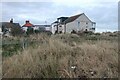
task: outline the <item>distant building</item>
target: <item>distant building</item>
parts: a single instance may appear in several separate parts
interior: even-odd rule
[[[11,19],[10,22],[0,22],[0,33],[6,35],[6,36],[10,36],[12,31],[15,29],[18,29],[22,31],[21,27],[19,23],[15,23],[14,24],[13,19]]]
[[[26,22],[22,27],[24,31],[27,31],[28,28],[33,28],[33,30],[46,31],[50,31],[50,25],[34,25],[30,23],[31,22],[27,20]]]
[[[51,25],[45,25],[44,24],[45,28],[46,31],[50,31],[51,29]]]
[[[27,20],[26,22],[22,27],[23,30],[26,31],[27,31],[28,28],[33,28],[34,30],[35,26],[34,25],[30,23],[31,22]]]
[[[67,17],[63,17],[57,18],[57,22],[56,20],[55,22],[51,24],[51,31],[53,34],[58,33],[72,33],[74,30],[74,32],[85,31],[90,31],[95,32],[96,23],[92,21],[83,13],[82,14],[74,15],[76,16]]]
[[[36,29],[34,30],[45,31],[50,31],[50,26],[52,25],[34,25]]]
[[[45,31],[45,26],[43,25],[33,25],[36,27],[35,30],[44,31]]]

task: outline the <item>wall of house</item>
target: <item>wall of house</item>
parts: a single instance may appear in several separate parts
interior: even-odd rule
[[[65,33],[65,25],[64,24],[60,25],[62,26],[62,33]]]
[[[27,31],[28,27],[23,27],[21,28],[25,31]]]
[[[50,31],[50,27],[45,27],[46,32],[47,31]]]
[[[2,34],[2,28],[0,26],[0,34]]]
[[[61,33],[59,32],[64,33],[64,25],[63,24],[59,24],[58,29],[58,33]]]
[[[94,27],[92,22],[86,22],[88,21],[84,22],[86,21],[82,21],[81,20],[80,25],[79,31],[87,31],[85,30],[95,32],[95,30],[91,29]]]
[[[77,29],[77,24],[74,20],[73,22],[67,23],[66,26],[66,33],[71,33],[73,29],[74,30],[77,31],[78,27]]]
[[[37,26],[33,27],[32,26],[33,30],[39,30],[39,27]],[[23,27],[21,28],[25,31],[27,31],[28,27]]]
[[[2,28],[0,26],[0,32],[2,32]]]
[[[39,30],[39,27],[36,26],[32,28],[35,30]]]
[[[85,30],[89,31],[93,31],[94,33],[94,30],[89,29],[93,27],[93,23],[89,20],[87,16],[83,14],[84,15],[82,15],[72,22],[66,24],[66,31],[67,33],[71,33],[72,30],[75,30],[76,32],[81,31],[85,31]]]
[[[78,24],[78,20],[80,23],[79,31],[80,30],[84,30],[82,31],[88,30],[86,31],[91,31],[91,29],[93,26],[93,24],[91,20],[84,14],[82,15],[75,20]]]
[[[51,26],[51,30],[52,34],[55,34],[55,32],[57,29],[57,23],[53,23]]]

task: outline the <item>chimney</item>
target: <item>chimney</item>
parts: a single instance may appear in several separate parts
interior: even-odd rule
[[[13,18],[11,18],[10,23],[13,23]]]
[[[29,20],[26,20],[26,23],[29,23]]]

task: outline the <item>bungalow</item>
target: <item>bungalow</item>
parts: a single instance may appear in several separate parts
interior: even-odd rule
[[[28,21],[30,20],[26,20],[26,22],[22,27],[22,29],[26,32],[28,28],[33,28],[34,30],[35,26]]]
[[[85,31],[90,31],[95,32],[96,23],[91,21],[83,12],[82,14],[74,15],[76,16],[67,17],[63,17],[57,18],[57,22],[56,20],[55,22],[51,24],[51,31],[53,34],[58,33],[72,33],[74,30],[74,32]]]

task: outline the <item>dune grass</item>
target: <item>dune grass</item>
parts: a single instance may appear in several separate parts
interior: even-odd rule
[[[3,61],[3,75],[2,73],[3,78],[76,78],[80,77],[81,78],[85,77],[90,78],[105,78],[103,77],[112,78],[117,78],[118,76],[118,44],[116,40],[115,41],[111,40],[102,40],[86,39],[75,34],[64,34],[54,35],[48,36],[44,34],[40,34],[42,35],[34,35],[29,37],[30,40],[35,40],[40,41],[43,43],[38,42],[38,43],[28,47],[21,52],[17,52],[19,53],[14,55],[13,56],[4,58]]]

